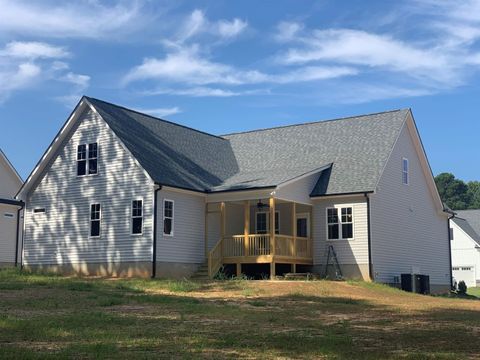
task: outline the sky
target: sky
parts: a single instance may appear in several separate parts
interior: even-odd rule
[[[449,172],[466,181],[480,179],[480,0],[341,1],[227,1],[120,1],[48,1],[0,0],[0,146],[23,178],[27,177],[83,95],[95,97],[217,135],[226,133],[372,113],[411,107],[434,174]]]

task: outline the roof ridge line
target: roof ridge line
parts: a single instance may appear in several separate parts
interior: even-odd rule
[[[91,97],[84,95],[84,97],[88,100],[92,99],[93,100],[97,101],[102,102],[109,105],[114,106],[121,109],[139,114],[160,121],[173,125],[180,127],[200,133],[206,135],[227,141],[228,140],[222,137],[223,136],[216,135],[200,130],[181,124],[171,121],[160,118],[134,109],[128,108],[124,106],[116,104],[103,100],[97,98]]]
[[[378,112],[366,114],[349,116],[331,119],[313,121],[294,124],[276,126],[272,127],[253,130],[242,131],[224,134],[220,135],[222,137],[249,133],[265,131],[284,128],[299,126],[310,125],[314,124],[345,120],[355,118],[365,117],[370,116],[403,111],[411,109],[409,108],[405,108],[401,109],[396,109]]]

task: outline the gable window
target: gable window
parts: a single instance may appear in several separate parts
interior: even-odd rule
[[[409,183],[409,162],[407,158],[403,158],[402,161],[402,180],[403,184],[408,185]]]
[[[98,237],[100,236],[101,226],[101,205],[99,204],[91,204],[90,207],[90,236],[93,237]]]
[[[353,211],[352,207],[344,207],[340,208],[327,208],[327,236],[329,240],[348,239],[353,239]]]
[[[141,200],[133,200],[132,203],[132,234],[142,234],[143,232],[143,201]]]
[[[164,234],[167,235],[172,236],[173,234],[173,230],[174,208],[174,202],[170,200],[165,199],[164,202],[163,220],[164,224]]]
[[[270,213],[268,212],[257,212],[256,215],[256,227],[255,229],[257,234],[267,234],[270,230]],[[279,234],[280,220],[280,218],[279,211],[275,211],[275,234]]]
[[[46,209],[44,208],[35,208],[34,210],[33,208],[33,213],[35,214],[39,214],[47,212],[46,211]]]
[[[93,143],[89,144],[84,144],[78,145],[77,150],[77,176],[92,175],[98,174],[97,173],[98,149],[97,143]]]
[[[14,214],[12,213],[4,213],[4,217],[9,218],[13,218],[14,216]]]

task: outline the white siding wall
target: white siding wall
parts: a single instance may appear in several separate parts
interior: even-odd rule
[[[475,279],[480,283],[480,248],[476,248],[475,243],[460,227],[454,223],[450,221],[450,225],[453,230],[453,240],[451,241],[452,249],[452,267],[471,266],[475,266]]]
[[[332,244],[337,254],[339,264],[353,264],[357,265],[361,264],[368,265],[368,230],[367,207],[366,201],[364,197],[338,197],[318,200],[314,200],[313,215],[314,265],[324,265],[327,259],[326,257],[327,247]],[[327,240],[327,208],[336,206],[347,207],[352,207],[353,215],[353,224],[354,238],[351,240]]]
[[[310,194],[318,180],[319,176],[319,172],[311,175],[306,176],[298,180],[284,186],[280,187],[280,189],[276,190],[275,196],[281,199],[293,201],[306,204],[311,204]]]
[[[205,197],[176,191],[160,190],[157,194],[158,207],[157,212],[157,262],[169,262],[187,264],[197,264],[205,262]],[[173,236],[163,235],[163,199],[174,200],[174,219]]]
[[[422,170],[420,160],[415,150],[413,140],[406,125],[402,131],[380,180],[376,193],[371,196],[372,258],[375,280],[382,282],[393,283],[393,277],[405,273],[411,273],[412,269],[419,272],[430,276],[430,284],[442,285],[449,284],[449,246],[447,220],[445,216],[439,215],[432,195],[428,187],[426,178]],[[405,186],[402,182],[402,161],[404,157],[409,159],[410,177],[410,184]]]
[[[16,175],[12,171],[12,170],[3,157],[0,154],[0,198],[12,199],[20,188],[22,184]]]
[[[103,120],[91,111],[84,113],[78,127],[60,151],[34,190],[27,196],[26,225],[24,248],[24,263],[28,265],[47,264],[96,263],[115,263],[131,261],[151,261],[152,257],[153,184],[122,146]],[[76,154],[78,144],[98,142],[98,176],[76,177]],[[144,199],[144,227],[142,235],[131,235],[131,203],[132,199]],[[102,208],[101,238],[89,238],[89,209],[91,203],[100,203]],[[46,214],[32,214],[35,207],[46,207]]]
[[[15,260],[16,239],[17,221],[17,213],[18,207],[4,204],[0,204],[0,264],[4,263],[8,263],[13,264]],[[13,217],[9,217],[9,215],[13,215]]]

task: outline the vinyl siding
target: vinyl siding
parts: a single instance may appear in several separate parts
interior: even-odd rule
[[[475,277],[478,282],[480,282],[480,248],[477,248],[475,243],[459,226],[452,222],[450,222],[450,225],[453,230],[453,240],[451,241],[452,251],[452,267],[459,266],[475,266]]]
[[[372,257],[373,269],[375,280],[381,282],[392,283],[394,276],[413,271],[430,276],[430,283],[440,285],[449,284],[449,244],[446,217],[439,214],[418,157],[410,131],[406,123],[400,134],[380,180],[375,194],[371,194]],[[402,158],[408,158],[410,181],[408,186],[402,183]]]
[[[293,201],[306,204],[311,204],[310,194],[318,180],[319,176],[319,173],[315,173],[299,179],[298,180],[283,186],[275,192],[275,197],[286,200]]]
[[[24,263],[28,265],[86,263],[117,263],[131,261],[152,261],[152,222],[153,184],[120,143],[104,121],[90,109],[81,115],[77,126],[72,129],[71,133],[52,161],[39,182],[27,196],[26,219],[24,246]],[[98,142],[98,175],[80,177],[76,177],[76,156],[78,144]],[[142,235],[131,235],[131,202],[135,199],[143,199],[144,223]],[[89,238],[89,227],[90,204],[100,202],[102,213],[100,238]],[[39,207],[45,208],[47,213],[33,214],[33,209]]]
[[[15,261],[16,238],[17,222],[17,213],[18,207],[4,204],[0,204],[0,263],[14,263]],[[12,217],[5,216],[11,214],[14,216]]]
[[[12,199],[20,188],[22,184],[16,175],[12,171],[10,167],[6,162],[4,158],[0,154],[0,198]]]
[[[203,263],[205,259],[205,197],[181,192],[165,190],[160,190],[157,194],[158,207],[157,216],[157,262],[168,262],[188,264],[191,263],[196,264]],[[163,199],[174,200],[174,215],[173,236],[163,235]]]
[[[314,264],[322,265],[326,263],[327,257],[327,247],[332,244],[336,252],[338,260],[340,264],[368,264],[368,228],[367,205],[366,201],[364,197],[341,197],[318,200],[314,200],[313,212]],[[327,208],[332,207],[352,207],[353,217],[353,224],[354,238],[350,240],[327,240]]]

